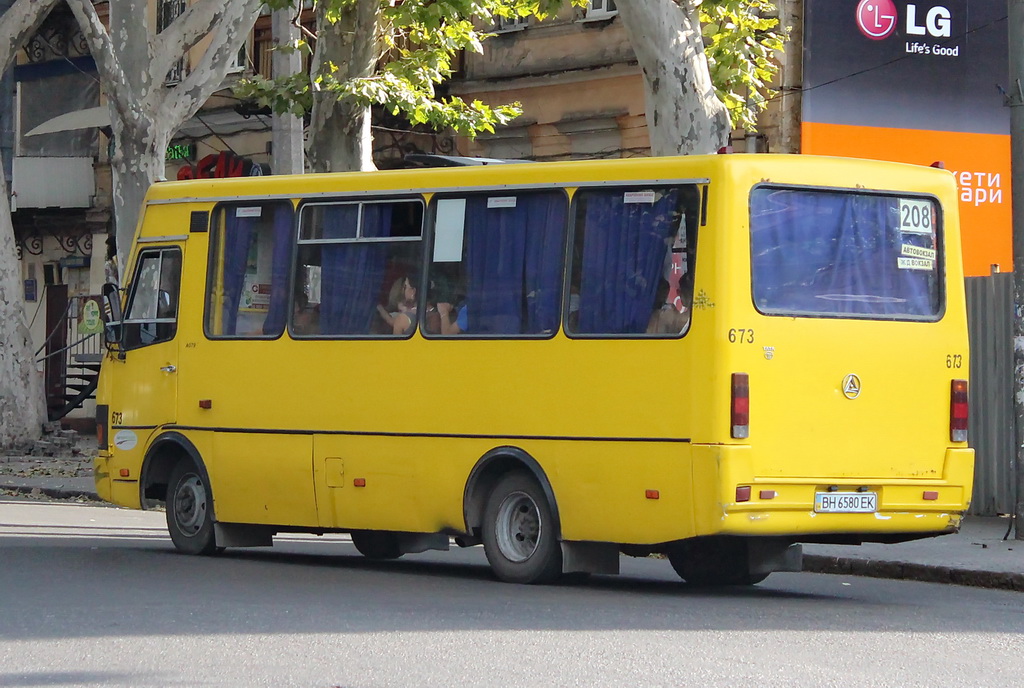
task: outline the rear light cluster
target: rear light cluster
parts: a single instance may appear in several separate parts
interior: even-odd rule
[[[109,405],[96,405],[96,427],[97,445],[100,450],[108,450],[107,440],[109,417]]]
[[[737,439],[744,439],[749,437],[749,378],[747,373],[733,373],[731,391],[731,437]]]
[[[967,442],[969,409],[968,392],[968,381],[953,379],[951,383],[950,412],[950,438],[952,442]]]

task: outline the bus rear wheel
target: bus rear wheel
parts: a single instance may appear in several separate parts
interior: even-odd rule
[[[382,531],[357,530],[349,532],[353,543],[357,550],[366,558],[378,560],[389,560],[399,558],[403,553],[400,548],[397,533]]]
[[[706,587],[714,587],[736,585],[754,585],[764,580],[769,574],[751,573],[746,540],[741,538],[708,537],[671,543],[667,552],[669,562],[680,577],[691,585]]]
[[[561,575],[562,561],[561,550],[554,528],[552,509],[542,489],[535,479],[523,473],[512,473],[502,478],[493,489],[485,506],[482,538],[486,557],[496,576],[506,582],[529,584],[553,582]]]
[[[207,482],[194,465],[186,461],[181,461],[171,470],[166,498],[166,519],[169,534],[176,548],[183,552],[196,555],[209,555],[218,551],[215,538],[212,507],[213,503],[211,490]]]

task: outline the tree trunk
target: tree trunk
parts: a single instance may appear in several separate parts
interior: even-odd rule
[[[8,189],[2,165],[0,165],[0,267],[0,447],[5,448],[38,438],[47,418],[41,377],[36,367],[34,353],[25,317],[21,265],[18,258],[10,210]],[[18,0],[0,15],[0,72],[6,71],[17,52],[47,17],[58,0]]]
[[[164,178],[166,150],[171,132],[169,127],[160,125],[157,121],[146,122],[137,127],[127,127],[112,114],[112,120],[114,136],[114,151],[111,161],[113,203],[120,278],[124,284],[126,263],[135,235],[146,191],[153,182]]]
[[[347,99],[340,100],[329,90],[319,90],[314,93],[307,155],[313,172],[365,170],[375,169],[372,157],[371,113],[369,107],[359,105]],[[331,69],[330,59],[336,59],[338,81],[357,78],[368,78],[374,75],[379,54],[377,41],[366,40],[367,36],[377,36],[380,9],[379,0],[358,0],[356,4],[343,10],[342,19],[331,25],[326,19],[327,3],[317,3],[317,23],[319,35],[313,58],[313,74],[327,74]]]
[[[3,201],[0,205],[0,447],[7,447],[38,438],[43,424],[47,420],[41,378],[36,368],[30,334],[26,325],[20,265],[17,254],[4,174],[0,165],[0,188],[4,189]]]
[[[678,4],[673,0],[625,0],[617,5],[630,41],[644,75],[646,114],[652,154],[667,155],[713,153],[728,143],[730,123],[726,108],[715,92],[710,76],[699,24],[699,0],[683,0]]]

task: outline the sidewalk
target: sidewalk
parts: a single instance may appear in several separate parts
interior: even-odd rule
[[[959,533],[891,545],[870,543],[858,546],[836,545],[804,545],[804,571],[936,582],[1020,591],[1024,593],[1024,542],[1013,539],[1002,540],[1011,522],[1008,518],[967,517]],[[0,495],[25,495],[39,499],[96,500],[91,463],[95,440],[79,438],[54,456],[0,456]]]
[[[1020,591],[1024,593],[1024,541],[1015,539],[1012,531],[1007,540],[1003,540],[1010,525],[1010,518],[967,516],[959,533],[895,544],[870,543],[857,546],[841,545],[804,545],[804,571],[846,574],[936,582]]]

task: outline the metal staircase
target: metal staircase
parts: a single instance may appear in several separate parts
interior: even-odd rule
[[[51,329],[45,341],[36,353],[37,361],[44,363],[44,373],[47,413],[50,421],[59,420],[75,409],[81,407],[87,399],[94,399],[104,349],[101,333],[81,334],[78,315],[87,301],[96,297],[70,297],[62,315]]]

